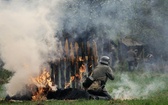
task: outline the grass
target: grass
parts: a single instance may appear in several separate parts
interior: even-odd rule
[[[149,72],[144,72],[140,71],[130,72],[123,71],[121,72],[116,72],[115,75],[115,80],[113,81],[108,81],[107,85],[107,89],[110,93],[115,99],[116,100],[108,100],[110,101],[102,100],[87,100],[83,99],[77,100],[56,100],[38,101],[15,101],[17,102],[11,101],[6,101],[3,99],[5,98],[0,95],[1,101],[0,100],[0,105],[167,105],[168,101],[168,77],[167,73]],[[3,90],[2,87],[2,83],[0,86],[0,94]],[[127,99],[128,97],[132,97],[131,99]],[[4,77],[7,79],[9,76]],[[121,92],[120,89],[123,89]],[[116,97],[117,95],[118,93],[118,97]]]
[[[8,104],[12,105],[10,104],[15,105],[110,105],[110,101],[100,100],[96,101],[98,100],[51,100],[49,101],[44,101],[34,102],[30,101],[18,102],[3,102],[3,105],[10,105]]]
[[[78,100],[56,100],[40,101],[15,101],[17,102],[12,101],[8,102],[10,101],[2,101],[1,100],[0,105],[2,104],[3,105],[167,105],[168,101],[167,99],[158,99],[154,98],[152,99],[140,99],[124,100],[112,100],[108,101],[104,100],[86,100],[82,99]]]

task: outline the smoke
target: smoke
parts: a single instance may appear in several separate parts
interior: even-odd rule
[[[133,17],[134,13],[133,9],[134,1],[128,0],[124,1],[120,0],[106,0],[102,1],[98,0],[87,0],[83,1],[73,0],[74,1],[66,5],[67,6],[64,12],[65,13],[64,22],[64,31],[74,35],[71,36],[74,38],[78,37],[82,37],[86,38],[91,37],[97,38],[98,37],[107,37],[111,39],[116,39],[118,34],[122,35],[124,36],[129,34],[130,32],[128,25],[129,20]],[[83,33],[87,31],[91,33]]]
[[[145,1],[147,0],[140,0],[142,1],[137,1],[135,8],[134,17],[132,20],[132,23],[130,23],[130,27],[132,31],[132,36],[136,39],[143,42],[147,47],[149,49],[146,49],[148,52],[153,53],[154,57],[158,59],[158,58],[160,59],[167,60],[168,56],[167,58],[168,47],[162,45],[166,45],[168,41],[167,32],[168,25],[167,24],[168,16],[167,12],[166,12],[168,8],[166,5],[168,4],[167,0],[161,0],[163,1],[157,0],[151,0]]]
[[[167,5],[166,7],[167,2],[166,0],[162,1],[156,0],[147,0],[149,1],[143,0],[139,1],[137,0],[133,1],[129,0],[89,0],[81,1],[77,0],[73,0],[70,2],[66,3],[66,4],[63,11],[64,15],[62,18],[63,30],[63,31],[69,35],[73,38],[82,38],[86,40],[94,39],[95,40],[99,43],[101,48],[103,43],[107,41],[105,38],[113,40],[127,36],[130,37],[130,36],[137,40],[142,42],[146,47],[147,45],[148,49],[145,49],[145,54],[150,51],[153,52],[154,56],[157,57],[165,59],[168,58],[167,56],[168,48],[162,45],[166,45],[168,41],[167,36],[167,15]],[[106,41],[102,42],[97,38],[104,39]]]
[[[126,72],[125,74],[121,74],[120,76],[120,80],[118,81],[114,84],[112,85],[116,85],[115,86],[119,88],[114,88],[111,94],[114,99],[123,99],[121,100],[130,99],[145,99],[147,98],[152,94],[159,91],[164,89],[166,88],[166,84],[165,81],[161,81],[157,78],[152,78],[150,74],[146,74],[146,73],[142,75],[134,76],[137,78],[134,78],[134,79],[130,77]],[[109,87],[111,87],[110,83],[108,86]]]
[[[52,0],[54,1],[36,0],[38,1],[30,0],[24,0],[20,1],[16,0],[1,0],[0,3],[0,33],[1,31],[0,38],[0,50],[1,58],[5,64],[4,68],[13,72],[14,72],[14,75],[6,86],[7,94],[12,95],[10,96],[14,95],[21,90],[25,85],[26,84],[30,82],[29,78],[36,75],[40,72],[42,65],[43,65],[50,61],[53,61],[61,56],[60,51],[58,47],[60,43],[56,37],[56,33],[59,29],[57,17],[61,16],[61,15],[60,11],[56,11],[59,9],[58,4],[62,4],[58,0],[56,1]],[[55,13],[57,13],[57,15],[55,15],[55,19],[52,19],[53,15],[52,12],[53,8]]]

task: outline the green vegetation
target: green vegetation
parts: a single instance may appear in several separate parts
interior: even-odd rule
[[[9,102],[11,103],[7,102],[3,102],[4,105],[8,105],[8,104],[12,105],[10,104],[15,105],[109,105],[115,102],[111,101],[99,100],[52,100],[50,101],[36,102],[32,102],[28,101],[24,102]],[[120,101],[117,102],[120,103]]]
[[[0,68],[0,85],[1,85],[8,82],[8,80],[10,77],[11,75],[12,77],[12,72],[9,72],[9,71],[2,68]]]
[[[3,89],[2,85],[8,82],[8,81],[12,75],[14,73],[7,71],[9,70],[6,70],[0,67],[0,99],[1,99],[3,95],[3,91],[2,93]]]

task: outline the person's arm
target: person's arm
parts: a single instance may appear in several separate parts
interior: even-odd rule
[[[114,75],[113,70],[109,67],[107,71],[106,75],[109,79],[114,80]]]

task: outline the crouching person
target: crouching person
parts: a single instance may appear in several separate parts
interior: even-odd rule
[[[109,66],[110,58],[107,56],[102,56],[100,59],[99,64],[95,68],[89,77],[84,81],[83,86],[91,96],[92,98],[97,99],[105,99],[109,100],[112,99],[112,98],[108,92],[107,91],[105,87],[106,83],[108,79],[113,80],[114,80],[114,76],[112,68]]]

